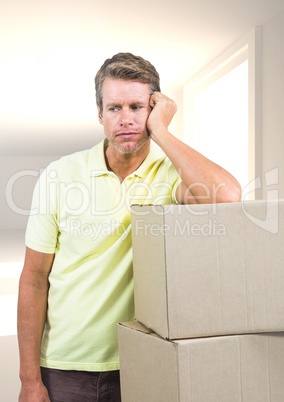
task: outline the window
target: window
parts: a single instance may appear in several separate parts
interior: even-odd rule
[[[184,141],[210,159],[219,164],[229,171],[238,179],[242,186],[244,199],[253,199],[258,197],[253,185],[248,183],[254,183],[257,174],[260,174],[261,163],[260,112],[260,61],[259,48],[260,32],[258,28],[233,46],[184,86],[184,94]]]

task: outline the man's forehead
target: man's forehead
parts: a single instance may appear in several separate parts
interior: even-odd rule
[[[150,92],[150,88],[148,84],[135,81],[113,79],[107,78],[104,83],[103,88],[103,99],[104,103],[131,103],[136,102],[144,103],[149,101]]]
[[[150,95],[147,96],[142,98],[141,96],[123,97],[115,97],[117,96],[111,97],[107,97],[105,98],[105,102],[107,105],[120,104],[132,104],[134,103],[138,105],[139,104],[144,104],[149,103],[149,99]]]
[[[148,93],[150,92],[150,88],[149,84],[141,82],[129,80],[117,79],[106,78],[103,84],[103,88],[102,88],[104,93],[117,93],[120,91],[121,93],[125,93],[129,92],[130,93],[137,94],[136,96],[143,93]]]

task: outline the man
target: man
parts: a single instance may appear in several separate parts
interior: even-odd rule
[[[76,153],[52,163],[41,176],[34,193],[32,211],[26,233],[26,259],[20,281],[18,311],[18,333],[20,356],[20,376],[22,384],[19,402],[41,402],[120,401],[119,367],[116,328],[117,322],[134,320],[131,245],[131,221],[130,204],[135,203],[197,203],[234,202],[240,200],[240,185],[229,173],[174,137],[167,129],[176,111],[176,104],[160,92],[159,75],[153,66],[146,60],[128,53],[120,53],[105,61],[95,78],[99,120],[104,128],[106,139],[90,150]]]

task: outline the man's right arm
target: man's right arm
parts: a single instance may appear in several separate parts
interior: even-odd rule
[[[19,402],[50,402],[47,391],[42,382],[40,370],[40,349],[43,331],[46,319],[48,291],[49,287],[48,277],[53,264],[54,254],[48,254],[35,251],[27,247],[25,261],[19,284],[18,313],[18,336],[20,359],[20,378],[22,385],[19,398]]]

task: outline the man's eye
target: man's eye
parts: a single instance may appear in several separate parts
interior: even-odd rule
[[[139,110],[141,107],[142,106],[134,105],[130,107],[132,108],[130,109],[135,110]]]
[[[111,107],[110,106],[109,111],[114,112],[118,111],[119,108],[117,107]]]

